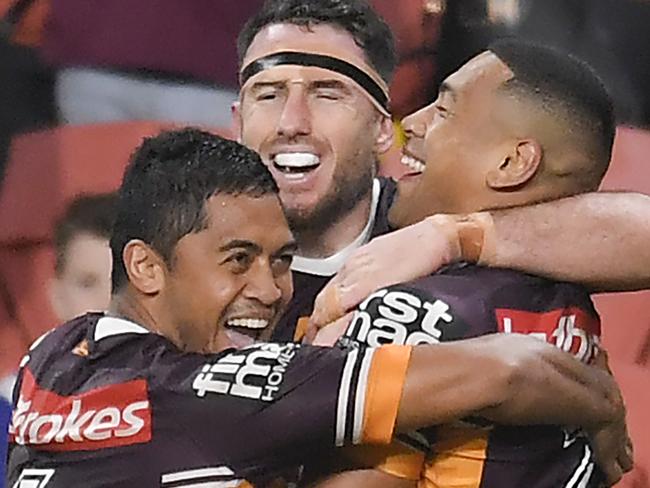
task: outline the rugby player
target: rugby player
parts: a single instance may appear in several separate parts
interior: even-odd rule
[[[584,63],[548,48],[511,40],[497,42],[445,80],[437,101],[404,119],[407,156],[427,162],[422,175],[400,181],[392,210],[411,221],[411,214],[428,215],[436,212],[465,213],[517,206],[575,195],[597,189],[609,165],[615,130],[612,102],[600,80]],[[509,270],[463,264],[453,265],[427,277],[377,290],[361,303],[341,342],[367,345],[437,343],[497,332],[532,334],[590,363],[599,345],[600,322],[587,290],[577,285],[556,282]],[[584,434],[555,427],[504,427],[469,421],[421,432],[419,436],[404,439],[428,453],[424,479],[420,486],[442,488],[553,487],[597,487],[604,483],[593,462],[593,450]],[[326,486],[375,486],[382,475],[356,473],[352,482],[349,473],[335,484],[331,478]],[[625,468],[612,475],[619,478]],[[621,437],[627,435],[621,425]]]
[[[351,309],[371,292],[375,275],[383,277],[384,284],[406,281],[427,274],[457,256],[446,237],[449,225],[443,226],[433,219],[397,234],[392,240],[381,240],[357,253],[360,245],[391,230],[386,211],[394,182],[375,178],[377,156],[392,145],[392,127],[389,111],[388,87],[395,64],[392,35],[388,27],[363,0],[268,0],[262,9],[246,24],[239,37],[241,91],[239,101],[234,108],[234,119],[241,142],[259,152],[279,185],[281,198],[299,248],[292,266],[297,291],[276,333],[276,338],[287,341],[302,334],[295,329],[299,318],[311,315],[315,294],[347,263],[339,292],[341,307]],[[482,255],[483,264],[514,268],[559,279],[582,283],[603,290],[635,289],[650,286],[650,198],[643,195],[593,193],[522,208],[491,212],[495,229],[490,252]],[[407,157],[403,160],[416,174],[426,168],[423,160]],[[387,271],[384,262],[400,264]],[[413,213],[411,223],[426,216]],[[400,218],[396,209],[390,218]],[[406,247],[418,252],[402,252]]]
[[[134,154],[122,183],[111,245],[113,256],[112,295],[109,313],[91,313],[71,320],[38,339],[22,362],[14,397],[8,476],[9,487],[125,487],[268,486],[277,479],[292,479],[294,468],[326,446],[389,442],[394,430],[408,430],[478,414],[497,421],[520,423],[578,423],[590,429],[619,417],[623,410],[618,393],[608,373],[586,367],[548,344],[526,337],[492,336],[453,344],[350,349],[256,342],[268,338],[292,291],[290,266],[295,244],[279,202],[277,185],[257,154],[236,143],[193,129],[165,133],[145,141]],[[476,369],[490,373],[479,378],[471,376]]]

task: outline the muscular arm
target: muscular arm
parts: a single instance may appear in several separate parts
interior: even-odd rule
[[[428,425],[442,424],[473,414],[477,414],[501,423],[516,424],[535,424],[585,423],[586,417],[591,428],[597,431],[599,425],[605,425],[619,417],[623,411],[620,397],[609,392],[612,380],[606,372],[585,366],[570,356],[539,340],[517,335],[491,336],[445,344],[414,347],[411,357],[397,415],[396,430],[406,431]],[[396,488],[411,488],[414,482],[371,469],[359,469],[329,476],[311,485],[320,488],[336,488],[384,486]],[[609,477],[615,482],[620,477],[620,473]]]
[[[558,280],[577,282],[599,291],[622,291],[650,288],[650,196],[631,193],[602,193],[587,194],[531,206],[491,212],[494,220],[494,243],[489,254],[485,258],[485,265],[518,269],[534,274],[549,276]]]
[[[373,240],[355,251],[342,268],[316,299],[312,321],[317,326],[322,326],[335,320],[356,306],[371,293],[379,288],[425,276],[454,260],[480,258],[480,263],[495,267],[511,268],[564,281],[580,283],[595,291],[627,291],[650,288],[650,196],[641,194],[596,192],[530,206],[491,211],[491,223],[480,220],[484,233],[476,245],[468,245],[466,216],[435,216]]]
[[[586,366],[560,350],[537,339],[516,335],[493,335],[468,340],[431,346],[418,346],[413,349],[398,413],[396,427],[400,431],[410,431],[424,426],[442,424],[477,414],[499,423],[514,425],[545,424],[580,425],[588,429],[617,420],[624,411],[622,401],[610,375],[600,370]]]

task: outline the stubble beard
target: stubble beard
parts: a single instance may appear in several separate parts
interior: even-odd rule
[[[346,174],[335,176],[328,192],[317,205],[310,209],[298,208],[286,208],[285,211],[291,230],[298,235],[302,233],[310,234],[321,233],[334,223],[339,221],[355,208],[361,201],[371,194],[374,175],[374,169],[370,167],[353,178]]]

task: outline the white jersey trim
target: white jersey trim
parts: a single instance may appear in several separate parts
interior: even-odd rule
[[[294,257],[291,270],[321,276],[332,276],[339,271],[351,253],[358,248],[369,241],[376,217],[381,191],[381,186],[379,180],[375,179],[373,183],[371,206],[368,222],[358,237],[350,244],[343,249],[332,255],[325,258],[310,258],[299,256]]]
[[[94,341],[99,341],[105,338],[123,334],[133,333],[138,334],[147,334],[151,332],[149,330],[135,323],[128,320],[114,317],[101,317],[98,321],[95,327],[94,336]]]
[[[357,444],[363,442],[363,432],[366,403],[366,393],[368,388],[369,374],[375,350],[371,348],[355,349],[348,354],[341,378],[338,396],[336,419],[335,444],[338,448],[348,443]]]
[[[576,470],[569,481],[565,486],[565,488],[585,488],[587,487],[592,475],[594,467],[591,450],[588,444],[585,445],[584,455]]]

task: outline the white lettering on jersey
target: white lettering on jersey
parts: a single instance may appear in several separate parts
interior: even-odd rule
[[[52,477],[55,473],[55,469],[33,469],[24,469],[21,473],[18,479],[12,488],[44,488],[49,482]]]
[[[116,407],[107,407],[99,410],[89,409],[84,409],[81,399],[73,400],[71,412],[67,414],[45,414],[31,409],[32,401],[27,401],[21,396],[14,411],[9,431],[17,444],[26,445],[81,443],[87,441],[94,441],[107,440],[113,437],[130,437],[139,434],[145,426],[145,420],[135,413],[149,408],[149,401],[131,402],[123,411]]]
[[[214,363],[205,364],[192,383],[198,397],[203,397],[208,393],[230,395],[266,401],[273,401],[283,382],[285,374],[289,364],[296,354],[301,345],[295,344],[259,344],[227,355],[219,359]]]
[[[373,347],[377,347],[388,343],[412,345],[423,344],[434,344],[440,342],[446,327],[453,322],[454,318],[449,311],[450,307],[447,303],[439,299],[428,301],[408,291],[383,289],[374,293],[361,303],[351,322],[345,335],[349,339],[355,340]]]
[[[567,307],[543,312],[535,312],[512,309],[495,309],[499,332],[526,334],[550,343],[563,350],[572,354],[579,359],[587,363],[596,355],[600,342],[599,336],[600,332],[600,323],[598,318],[577,307]]]

